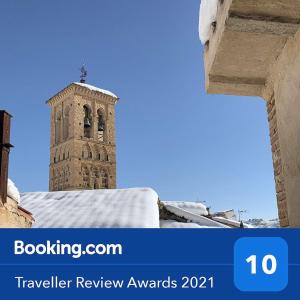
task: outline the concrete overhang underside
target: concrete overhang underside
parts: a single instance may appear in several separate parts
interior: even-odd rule
[[[261,96],[268,77],[269,71],[272,66],[280,54],[288,39],[293,37],[300,27],[300,0],[225,0],[219,2],[217,21],[216,27],[205,50],[206,88],[208,93],[217,94],[225,94]]]

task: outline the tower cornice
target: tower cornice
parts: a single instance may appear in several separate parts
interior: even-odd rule
[[[116,104],[116,103],[119,99],[117,96],[110,92],[87,84],[73,82],[66,87],[60,91],[48,100],[45,103],[51,106],[54,105],[61,100],[66,98],[68,95],[75,94],[83,96],[87,96],[93,98],[93,99],[104,100],[112,104]]]

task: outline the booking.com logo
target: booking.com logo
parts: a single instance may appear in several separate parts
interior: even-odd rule
[[[62,243],[58,240],[54,243],[48,240],[44,243],[34,244],[26,244],[20,240],[16,240],[14,243],[14,254],[17,255],[53,255],[70,255],[74,258],[79,258],[83,255],[122,255],[123,253],[122,244],[89,244],[85,246],[81,244],[76,244]]]

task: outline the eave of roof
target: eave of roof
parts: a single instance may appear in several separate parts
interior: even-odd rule
[[[73,87],[82,88],[82,89],[87,91],[92,92],[99,94],[101,94],[105,96],[110,97],[116,100],[120,99],[118,97],[118,96],[111,92],[107,90],[102,89],[89,84],[76,82],[73,82],[61,90],[53,96],[48,100],[47,99],[46,104],[49,104],[52,100],[56,98],[60,95],[65,92],[69,89]]]

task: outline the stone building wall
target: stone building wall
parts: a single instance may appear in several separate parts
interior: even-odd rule
[[[7,196],[7,200],[5,204],[0,204],[0,228],[29,228],[31,227],[34,220],[33,219],[30,213],[18,206],[18,203],[14,200],[8,197]]]
[[[211,26],[209,41],[207,41],[204,54],[205,66],[206,90],[211,93],[235,95],[256,96],[264,98],[267,102],[267,106],[270,130],[278,209],[280,220],[282,227],[300,227],[300,100],[300,2],[296,0],[283,1],[279,0],[267,1],[253,0],[249,1],[241,0],[226,0],[217,2],[217,13]]]
[[[281,226],[300,227],[300,151],[300,87],[300,30],[296,35],[288,39],[286,44],[278,58],[271,68],[269,75],[263,94],[264,99],[268,102],[269,112],[271,108],[277,122],[276,134],[274,134],[274,128],[271,127],[271,138],[276,186],[279,215]],[[269,126],[274,126],[271,122]],[[272,144],[276,140],[275,146]],[[274,136],[272,140],[272,133]]]
[[[273,166],[274,170],[274,174],[276,189],[277,201],[278,211],[280,222],[280,227],[288,227],[289,225],[287,205],[287,201],[285,188],[284,181],[283,167],[281,157],[278,129],[276,110],[275,102],[275,98],[271,96],[271,98],[267,103],[267,109],[270,133],[270,138],[272,149]]]
[[[78,86],[73,84],[49,100],[49,104],[51,108],[51,147],[50,151],[49,186],[49,191],[65,190],[106,188],[116,188],[116,165],[115,122],[115,108],[116,98]],[[92,121],[88,137],[86,136],[84,127],[85,111],[84,107],[88,107]],[[104,115],[105,129],[100,135],[98,128],[99,114]],[[66,131],[65,112],[67,108],[69,125]],[[59,131],[56,127],[57,121],[61,116],[62,118]],[[58,133],[61,138],[56,138]]]

